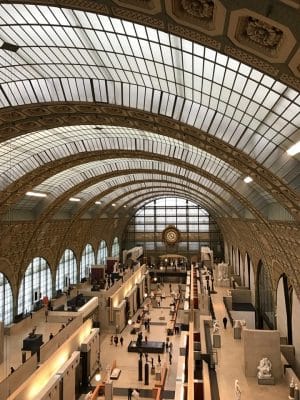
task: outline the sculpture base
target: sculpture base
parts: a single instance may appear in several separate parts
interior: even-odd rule
[[[267,378],[258,378],[258,384],[263,385],[275,385],[275,378],[273,377],[269,377]]]
[[[213,347],[216,348],[221,348],[221,336],[218,334],[213,334]]]
[[[161,342],[147,341],[148,342],[142,341],[141,346],[136,346],[136,341],[131,341],[128,347],[128,352],[145,353],[164,353],[165,347],[165,342]]]

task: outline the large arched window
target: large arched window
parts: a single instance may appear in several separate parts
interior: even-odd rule
[[[77,282],[77,264],[75,256],[72,250],[68,249],[66,249],[63,255],[60,260],[57,271],[56,276],[56,290],[63,289],[69,286],[69,284],[76,284]]]
[[[45,296],[51,299],[52,295],[52,286],[51,271],[49,266],[46,260],[40,257],[35,257],[32,261],[27,268],[24,276],[21,283],[19,291],[18,302],[18,314],[25,313],[34,310],[35,305]]]
[[[191,255],[197,255],[201,251],[201,247],[210,247],[213,251],[215,257],[223,259],[223,242],[221,238],[220,230],[215,221],[204,208],[197,204],[184,198],[174,197],[164,197],[153,200],[139,208],[128,224],[127,231],[124,236],[126,240],[124,247],[128,249],[138,246],[143,246],[148,256],[155,256],[169,253],[186,255],[190,258]],[[168,243],[165,239],[164,232],[170,227],[174,227],[180,234],[177,238],[174,243]]]
[[[106,243],[103,239],[100,243],[97,255],[97,263],[100,264],[105,264],[106,262],[108,252]]]
[[[284,273],[280,278],[278,282],[277,291],[277,306],[276,308],[277,312],[277,316],[276,320],[277,324],[277,329],[280,333],[280,336],[287,339],[287,344],[292,344],[292,292],[293,288],[289,285],[287,276]]]
[[[95,256],[93,248],[90,244],[87,244],[85,248],[84,249],[81,259],[80,266],[80,279],[84,278],[89,276],[90,271],[92,263],[93,264],[95,264]]]
[[[4,322],[5,326],[6,325],[10,324],[13,320],[13,297],[10,283],[6,277],[3,273],[0,273],[0,320]]]
[[[115,237],[113,241],[112,248],[112,257],[118,257],[119,255],[119,242],[118,237]]]
[[[258,313],[258,328],[263,329],[275,329],[275,314],[271,280],[268,269],[264,265],[261,260],[258,266],[257,289],[256,305]]]

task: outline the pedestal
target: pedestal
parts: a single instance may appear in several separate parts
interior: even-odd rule
[[[151,367],[151,375],[155,375],[155,367],[153,367],[155,366]]]
[[[241,327],[234,327],[234,339],[241,339]]]
[[[155,380],[160,381],[161,379],[161,372],[156,372],[155,375]]]
[[[268,378],[258,378],[258,384],[263,385],[275,385],[275,379],[274,377],[270,377]]]
[[[216,348],[221,348],[221,338],[220,334],[213,334],[213,347]]]
[[[113,387],[112,382],[110,379],[109,381],[105,383],[105,400],[112,400],[113,396]]]

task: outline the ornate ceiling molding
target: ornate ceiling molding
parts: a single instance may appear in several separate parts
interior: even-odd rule
[[[254,12],[248,9],[242,9],[231,12],[228,30],[228,36],[235,45],[271,63],[284,63],[292,51],[296,43],[296,40],[289,28],[270,19]]]
[[[222,35],[226,16],[226,9],[219,0],[169,0],[165,2],[166,11],[171,18],[179,25],[183,25],[189,28],[206,33],[212,36]]]
[[[300,0],[282,0],[278,2],[272,2],[272,12],[267,15],[258,13],[258,9],[265,9],[264,5],[260,7],[245,0],[238,3],[245,8],[234,10],[235,2],[214,0],[69,0],[30,0],[31,4],[49,5],[75,9],[103,14],[150,26],[170,32],[212,48],[223,51],[224,48],[229,46],[228,39],[237,36],[234,40],[232,55],[242,62],[248,63],[246,53],[251,53],[256,60],[249,64],[298,90],[300,86],[298,78],[299,74],[294,72],[294,67],[290,68],[288,64],[293,56],[293,49],[295,38],[299,44],[300,38],[300,32],[296,25],[295,9],[300,9]],[[236,27],[234,21],[238,20],[237,14],[246,9],[248,10],[248,15],[239,15],[242,19]],[[25,3],[20,0],[13,1],[5,0],[9,3]],[[295,25],[291,27],[290,20],[295,20]],[[274,63],[279,63],[275,69],[271,68]],[[243,48],[244,52],[236,51]],[[274,14],[277,19],[271,19]],[[236,32],[237,27],[242,30]],[[243,20],[248,17],[252,19]],[[253,11],[250,9],[253,4]]]

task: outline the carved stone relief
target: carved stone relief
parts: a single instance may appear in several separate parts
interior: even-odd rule
[[[187,26],[198,31],[207,32],[211,35],[220,35],[223,31],[226,13],[225,9],[219,0],[169,0],[165,2],[167,12],[178,24]]]
[[[228,31],[228,36],[235,45],[257,55],[270,62],[283,63],[292,51],[296,41],[289,28],[261,15],[247,9],[241,9],[231,13]]]

